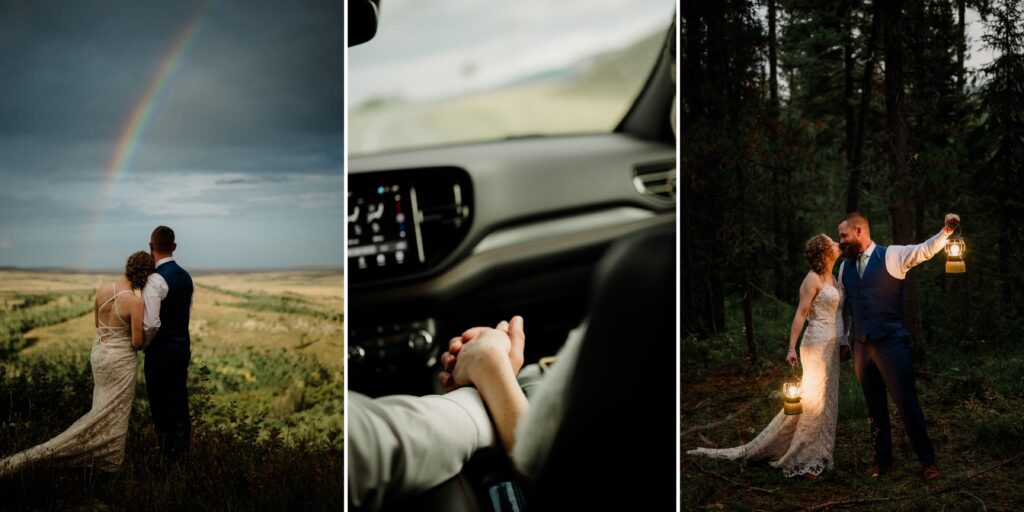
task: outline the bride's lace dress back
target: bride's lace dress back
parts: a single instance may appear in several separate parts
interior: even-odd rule
[[[94,389],[91,410],[62,433],[47,442],[0,460],[0,476],[14,472],[30,464],[47,463],[77,466],[86,465],[109,471],[117,470],[123,462],[128,424],[135,389],[137,372],[137,354],[131,343],[130,325],[122,319],[118,306],[118,297],[130,290],[115,291],[112,297],[98,307],[98,320],[97,335],[92,347],[91,360]],[[106,316],[111,324],[103,321]]]
[[[697,448],[686,453],[726,459],[768,459],[773,467],[782,468],[785,476],[789,477],[808,473],[816,475],[833,468],[833,453],[837,417],[839,366],[838,355],[839,337],[843,331],[840,313],[841,294],[835,286],[825,285],[813,300],[800,350],[800,358],[803,368],[801,403],[803,411],[800,415],[785,415],[781,410],[764,430],[746,445],[723,449]]]

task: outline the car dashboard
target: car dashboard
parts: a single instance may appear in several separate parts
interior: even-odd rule
[[[439,356],[446,349],[448,340],[474,325],[493,325],[516,314],[524,315],[527,338],[526,362],[556,353],[567,335],[585,316],[594,266],[611,242],[638,229],[675,221],[675,206],[668,181],[676,164],[674,146],[617,133],[595,135],[528,138],[432,148],[350,158],[348,180],[348,307],[352,321],[347,327],[349,389],[373,396],[398,393],[425,394],[438,391],[435,381]]]

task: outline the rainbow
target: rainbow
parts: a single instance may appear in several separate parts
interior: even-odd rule
[[[89,265],[93,254],[94,245],[105,213],[109,208],[120,178],[130,166],[152,117],[164,98],[168,85],[180,67],[184,57],[199,31],[200,20],[213,2],[208,0],[197,8],[195,12],[179,32],[160,60],[158,65],[151,76],[143,93],[133,106],[119,133],[113,152],[104,170],[97,209],[86,240],[89,245],[86,251],[86,257],[82,259],[82,265]]]

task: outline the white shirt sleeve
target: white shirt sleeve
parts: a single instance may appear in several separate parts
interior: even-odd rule
[[[581,346],[589,323],[588,319],[570,332],[565,343],[557,354],[557,363],[550,368],[534,389],[534,393],[530,398],[530,406],[516,427],[512,458],[516,467],[524,474],[533,477],[540,475],[562,424],[568,402],[568,395],[579,357]]]
[[[154,273],[149,275],[147,282],[142,291],[142,297],[144,304],[144,316],[143,327],[146,346],[153,339],[161,326],[160,315],[160,309],[162,300],[167,296],[169,289],[165,279],[159,274]]]
[[[397,499],[425,491],[455,476],[477,449],[497,444],[497,438],[483,402],[477,390],[472,388],[461,388],[447,394],[420,397],[405,395],[388,396],[375,399],[350,391],[346,394],[348,477],[348,499],[350,505],[365,510],[377,510]]]
[[[949,236],[944,228],[927,241],[917,245],[900,246],[896,245],[889,246],[886,252],[886,270],[894,277],[898,279],[905,279],[907,272],[915,266],[930,259],[937,253],[943,249]]]

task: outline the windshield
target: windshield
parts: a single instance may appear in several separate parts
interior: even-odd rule
[[[348,141],[350,154],[366,154],[395,149],[528,136],[611,131],[628,111],[655,64],[675,9],[675,0],[541,0],[432,0],[382,0],[379,31],[373,40],[349,50],[349,118]]]

